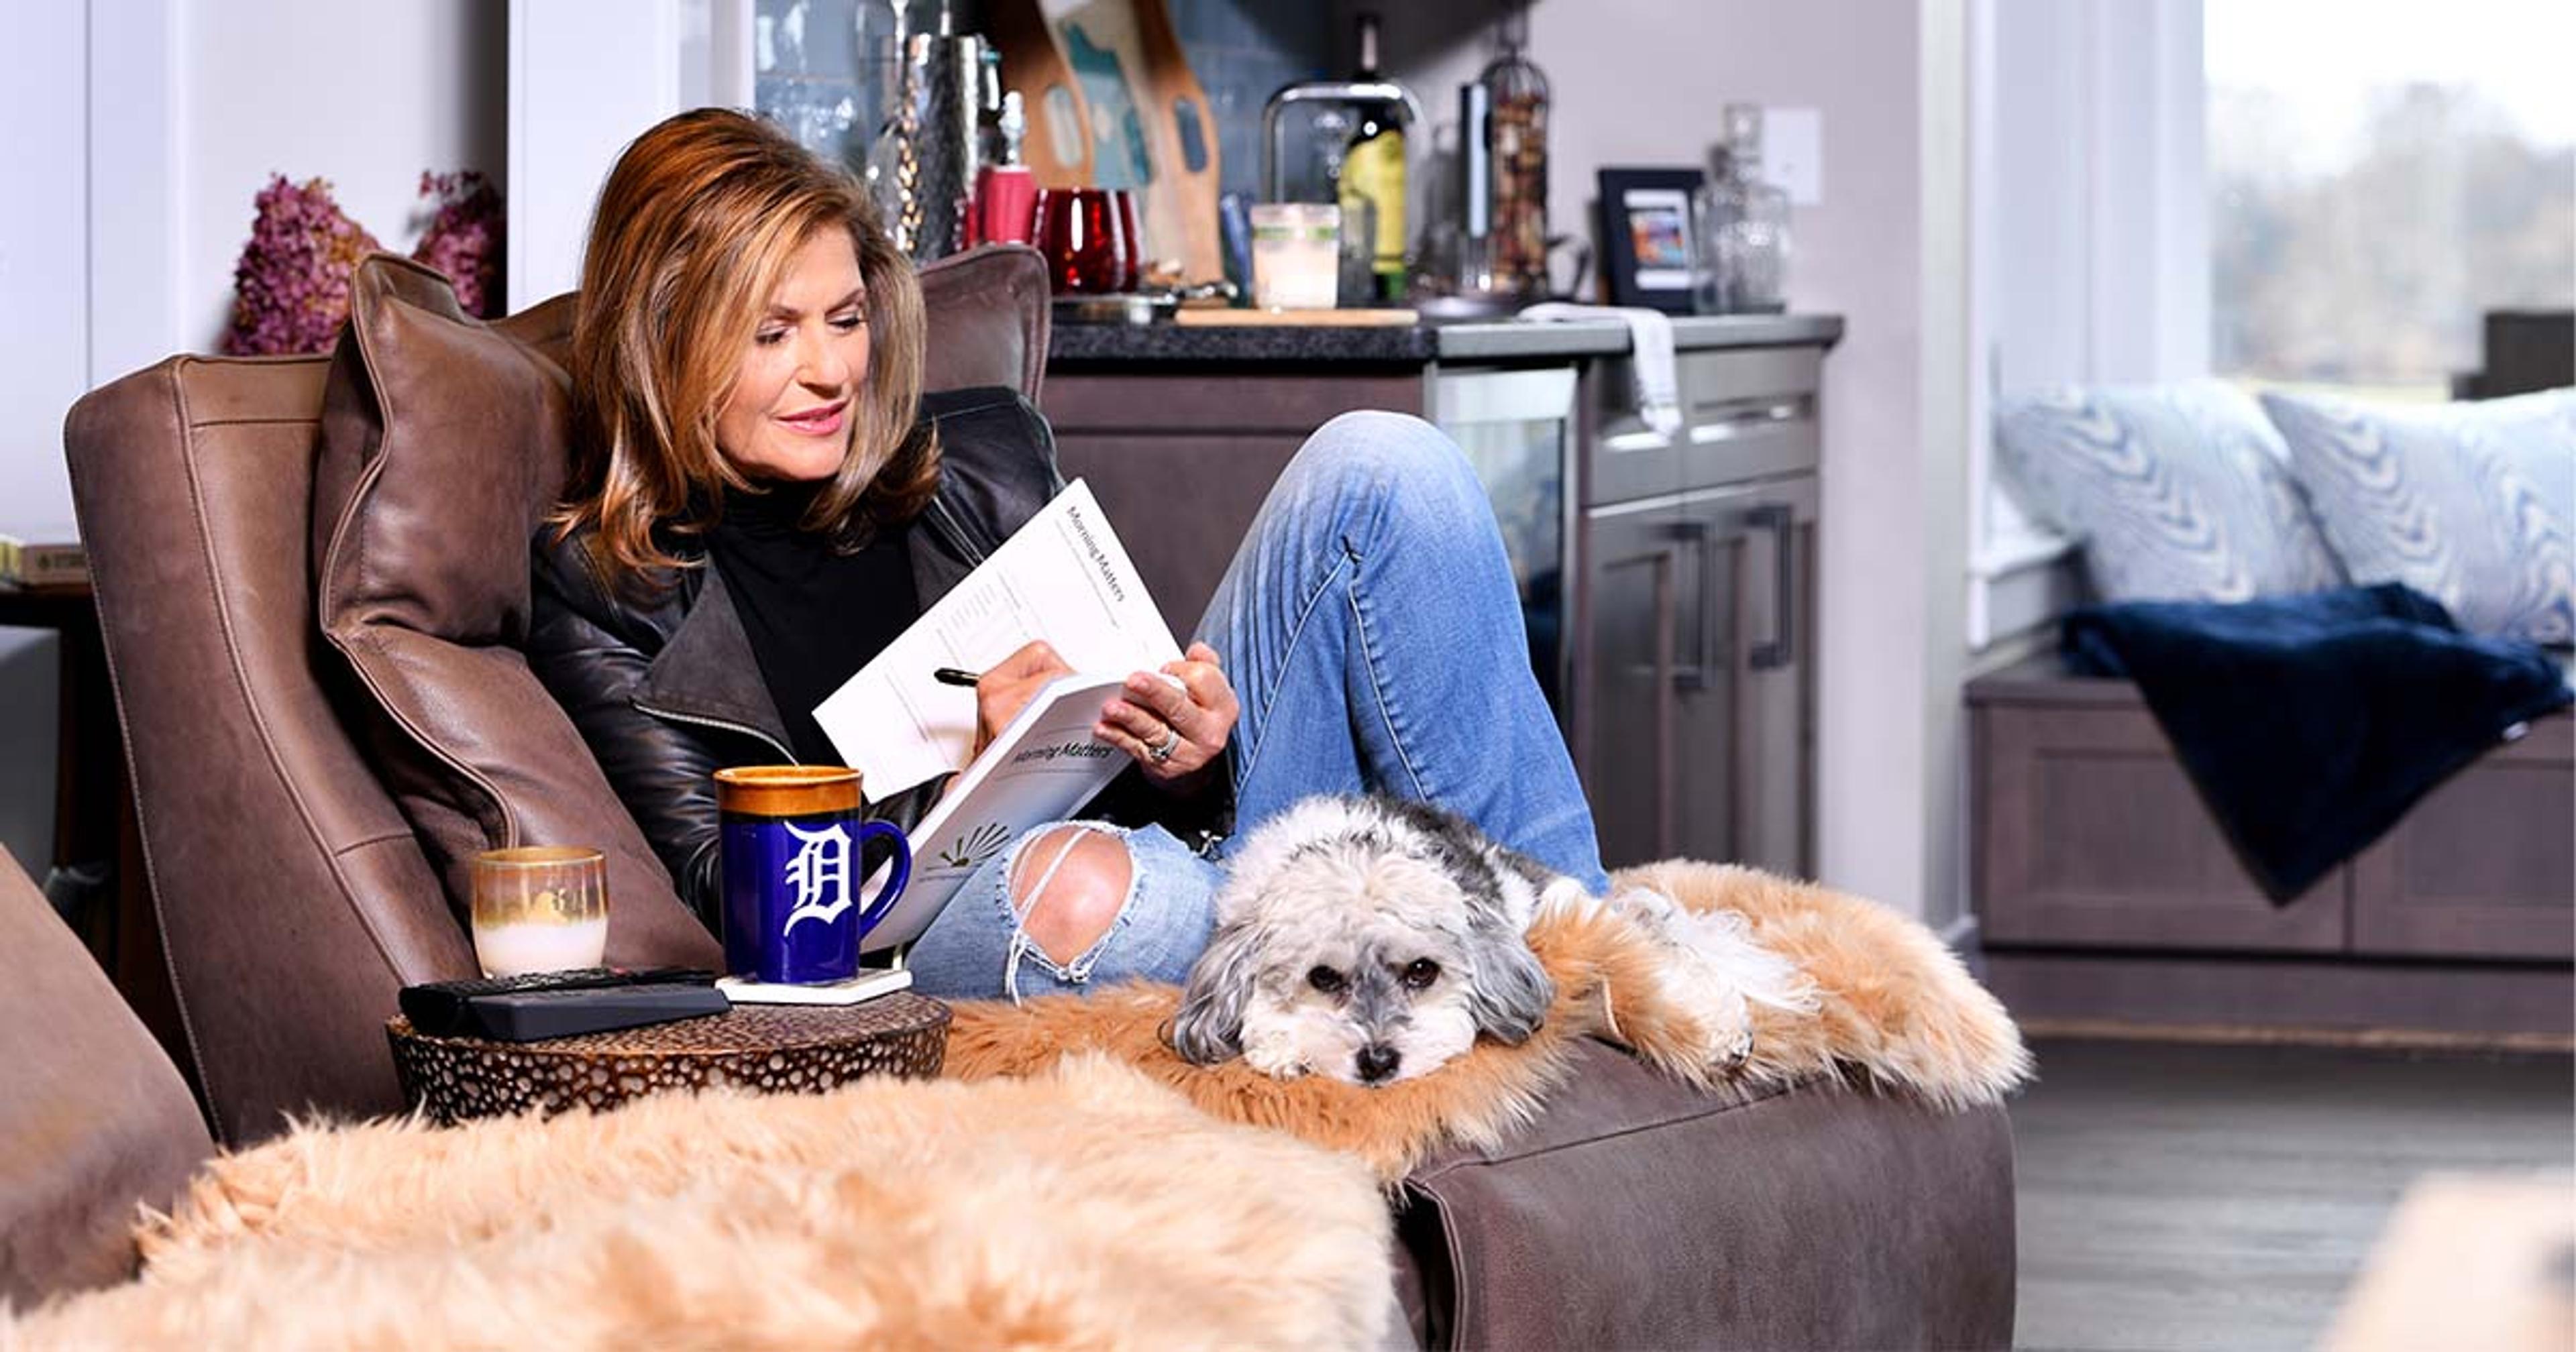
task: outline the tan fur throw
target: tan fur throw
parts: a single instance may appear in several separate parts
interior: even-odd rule
[[[1030,1080],[981,1084],[863,1081],[821,1096],[657,1095],[610,1114],[508,1119],[440,1131],[398,1121],[303,1131],[209,1166],[172,1217],[145,1227],[143,1278],[15,1319],[0,1310],[0,1348],[187,1346],[909,1348],[1375,1345],[1386,1333],[1391,1291],[1388,1211],[1360,1164],[1280,1135],[1215,1122],[1125,1066],[1079,1057]]]
[[[1366,1160],[1390,1183],[1443,1143],[1494,1146],[1532,1119],[1568,1075],[1575,1040],[1595,1035],[1626,1046],[1658,1068],[1718,1092],[1750,1093],[1816,1079],[1910,1094],[1951,1109],[1995,1102],[2029,1075],[2029,1057],[2010,1018],[1943,945],[1919,924],[1872,902],[1745,868],[1676,861],[1625,870],[1614,878],[1614,894],[1635,887],[1661,893],[1696,915],[1739,917],[1757,943],[1795,966],[1816,989],[1812,1009],[1753,1008],[1755,1042],[1750,1060],[1728,1072],[1725,1049],[1695,1009],[1691,984],[1649,933],[1608,905],[1541,911],[1529,939],[1558,988],[1548,1021],[1517,1048],[1486,1041],[1431,1074],[1372,1089],[1317,1076],[1273,1080],[1237,1060],[1211,1069],[1188,1065],[1164,1044],[1160,1030],[1177,1008],[1176,988],[1141,983],[1090,995],[958,1004],[947,1055],[947,1074],[967,1080],[1030,1074],[1072,1054],[1101,1053],[1131,1064],[1218,1118],[1283,1131]]]

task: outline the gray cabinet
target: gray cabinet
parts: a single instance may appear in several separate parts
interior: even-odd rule
[[[1820,351],[1798,348],[1686,353],[1682,362],[1684,427],[1667,436],[1645,427],[1630,408],[1625,361],[1605,362],[1593,372],[1593,423],[1584,445],[1569,740],[1594,809],[1606,864],[1619,866],[1678,855],[1755,865],[1793,875],[1811,875],[1814,861],[1814,663],[1818,437],[1815,411]]]
[[[2065,675],[2054,656],[2039,656],[1969,682],[1972,881],[1992,986],[2021,1019],[2544,1035],[2563,1040],[2576,1007],[2576,930],[2569,924],[2576,883],[2576,719],[2562,712],[2535,721],[2523,738],[2490,750],[2423,798],[2381,838],[2284,905],[2269,901],[2236,858],[2133,683]]]
[[[2424,959],[2566,960],[2576,953],[2576,832],[2576,719],[2559,713],[2536,721],[2524,737],[2492,749],[2420,800],[2384,836],[2286,904],[2270,902],[2239,862],[2132,683],[2065,676],[2053,658],[2037,658],[1970,683],[1973,882],[1989,945]]]
[[[2576,720],[2562,713],[2537,721],[2520,739],[2498,747],[2420,800],[2400,823],[2351,862],[2352,947],[2360,953],[2478,958],[2576,958],[2576,828]]]

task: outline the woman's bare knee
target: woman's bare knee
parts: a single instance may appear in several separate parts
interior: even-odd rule
[[[1076,961],[1108,932],[1126,900],[1134,869],[1123,840],[1114,834],[1070,825],[1057,827],[1037,837],[1021,850],[1012,881],[1011,900],[1031,941],[1052,960],[1063,965]]]

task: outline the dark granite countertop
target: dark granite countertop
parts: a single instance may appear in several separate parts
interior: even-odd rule
[[[1132,364],[1252,363],[1418,365],[1434,361],[1463,362],[1597,357],[1625,354],[1631,345],[1626,325],[1610,320],[1561,323],[1528,323],[1508,320],[1418,324],[1404,327],[1131,325],[1058,322],[1052,327],[1049,364],[1112,365]],[[1842,319],[1832,315],[1794,315],[1677,317],[1675,321],[1676,346],[1685,351],[1727,347],[1832,344],[1842,335]]]

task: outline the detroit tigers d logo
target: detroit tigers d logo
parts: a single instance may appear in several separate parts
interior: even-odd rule
[[[831,924],[853,905],[849,882],[850,837],[838,822],[816,831],[803,830],[790,821],[781,823],[802,845],[784,866],[784,878],[795,893],[795,903],[780,930],[783,937],[798,923],[811,919]]]

